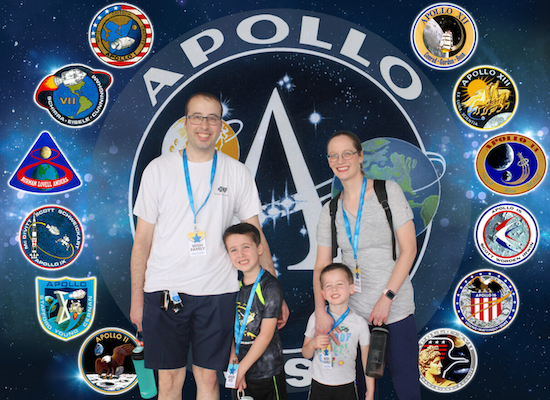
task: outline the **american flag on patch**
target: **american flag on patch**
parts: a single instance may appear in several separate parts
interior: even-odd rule
[[[447,357],[447,353],[449,345],[448,341],[446,339],[440,338],[434,338],[429,340],[423,345],[421,350],[423,350],[428,347],[431,346],[437,346],[440,353],[441,353],[441,357],[440,357],[442,361]]]
[[[481,293],[471,293],[471,314],[473,317],[485,322],[488,322],[496,318],[501,315],[502,309],[500,300],[501,296],[500,292],[485,293]]]

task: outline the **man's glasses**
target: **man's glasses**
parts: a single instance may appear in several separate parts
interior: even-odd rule
[[[217,125],[221,121],[221,117],[214,115],[203,116],[195,114],[194,115],[190,115],[186,117],[190,122],[190,123],[194,125],[198,125],[202,124],[203,119],[207,119],[206,120],[209,125]]]
[[[341,156],[343,160],[349,160],[356,154],[360,152],[358,151],[353,152],[349,151],[345,151],[340,155],[339,155],[335,153],[329,154],[327,156],[327,160],[328,158],[329,162],[337,162]]]

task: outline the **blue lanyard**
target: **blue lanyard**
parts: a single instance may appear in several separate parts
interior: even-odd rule
[[[338,326],[343,322],[350,312],[350,308],[348,307],[346,311],[341,315],[337,321],[335,321],[331,329],[327,334],[329,334]],[[327,311],[330,316],[334,319],[333,315],[330,312],[329,308],[327,306]]]
[[[238,355],[241,342],[244,335],[249,315],[254,297],[256,290],[261,278],[264,273],[264,269],[262,267],[251,290],[241,325],[239,322],[239,318],[238,309],[237,307],[235,318],[235,323],[234,327],[236,348],[235,349],[235,354]]]
[[[194,217],[194,223],[196,226],[196,219],[197,215],[204,206],[208,200],[212,189],[213,182],[215,175],[217,163],[217,151],[214,152],[214,154],[211,172],[210,185],[210,189],[207,196],[205,200],[198,210],[196,212],[195,210],[192,189],[190,180],[188,163],[186,153],[186,149],[184,149],[183,154],[183,164],[185,176],[188,195],[190,204]]]
[[[342,209],[346,231],[348,238],[353,249],[354,254],[354,258],[357,264],[357,256],[358,244],[360,229],[360,225],[365,192],[366,192],[367,179],[364,176],[362,184],[360,200],[358,210],[355,227],[355,232],[353,238],[352,238],[349,220],[343,206]]]

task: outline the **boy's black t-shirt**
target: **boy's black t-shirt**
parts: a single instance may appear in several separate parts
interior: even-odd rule
[[[245,331],[240,347],[238,357],[240,362],[246,355],[260,331],[261,323],[263,318],[278,318],[280,314],[283,298],[283,292],[279,281],[266,270],[260,280],[259,285],[265,304],[262,303],[257,293],[254,296]],[[283,356],[282,345],[279,335],[278,329],[276,328],[272,339],[265,352],[247,372],[246,377],[249,379],[261,379],[273,377],[281,372],[284,364]],[[253,284],[240,287],[237,299],[237,306],[239,318],[239,323],[242,324],[242,321]]]

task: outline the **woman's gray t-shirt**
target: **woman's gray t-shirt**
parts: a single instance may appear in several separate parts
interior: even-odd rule
[[[356,293],[350,297],[350,307],[357,313],[368,320],[374,306],[379,299],[389,280],[395,266],[392,253],[391,231],[384,211],[377,198],[376,194],[373,190],[369,197],[365,198],[362,213],[358,249],[358,261],[361,272],[361,293]],[[395,232],[408,221],[413,219],[414,215],[399,185],[392,181],[386,181],[386,189]],[[392,323],[402,320],[415,312],[414,293],[409,276],[407,276],[392,303],[387,323]],[[347,235],[342,210],[342,200],[339,198],[336,219],[337,241],[342,251],[342,262],[353,271],[355,264],[353,250]],[[325,247],[332,247],[331,230],[331,221],[329,207],[329,201],[323,206],[317,230],[317,245]],[[346,210],[350,225],[350,229],[353,235],[355,229],[356,217]],[[396,243],[397,258],[400,253],[398,244]]]

